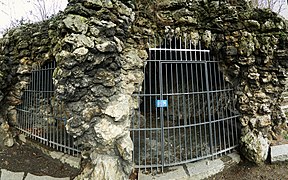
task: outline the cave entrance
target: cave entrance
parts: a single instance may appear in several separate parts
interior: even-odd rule
[[[56,67],[56,62],[52,61],[45,64],[41,67],[37,67],[33,69],[30,78],[30,82],[24,90],[22,97],[22,103],[16,107],[17,111],[17,128],[28,137],[54,149],[58,150],[71,155],[78,156],[80,151],[78,147],[73,144],[75,140],[72,136],[67,133],[65,128],[66,122],[70,117],[65,108],[64,104],[60,102],[55,98],[54,91],[53,76],[53,72]]]
[[[194,45],[189,39],[173,38],[171,39],[156,39],[154,43],[150,43],[149,56],[146,66],[144,70],[145,78],[139,93],[134,95],[139,104],[132,117],[131,130],[131,136],[134,143],[133,160],[137,168],[143,168],[146,170],[160,172],[166,167],[182,164],[208,158],[212,158],[230,152],[237,147],[239,135],[238,119],[239,115],[235,107],[235,102],[234,91],[230,84],[226,83],[222,74],[219,68],[219,61],[211,58],[209,50],[202,50],[200,44]],[[163,44],[159,47],[154,44]]]

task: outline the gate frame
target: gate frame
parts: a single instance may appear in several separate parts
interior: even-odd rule
[[[160,86],[160,100],[164,100],[163,81],[163,68],[162,70],[164,64],[183,64],[181,63],[190,64],[200,64],[200,63],[204,65],[205,77],[206,92],[202,91],[203,95],[205,93],[208,105],[208,109],[209,119],[207,125],[209,122],[209,140],[208,140],[210,147],[210,154],[204,157],[196,158],[192,158],[187,161],[180,161],[176,163],[165,163],[164,150],[165,152],[164,143],[165,134],[164,115],[164,107],[159,107],[160,114],[161,130],[161,164],[155,164],[147,165],[145,160],[145,165],[140,163],[135,166],[137,168],[145,168],[145,172],[147,168],[151,168],[151,173],[153,168],[157,168],[157,172],[160,165],[161,167],[161,171],[164,172],[164,167],[166,167],[183,164],[207,158],[213,158],[231,151],[238,146],[237,142],[232,147],[226,148],[223,150],[214,152],[214,143],[216,143],[216,136],[213,141],[213,129],[212,124],[216,127],[215,123],[220,122],[227,123],[227,127],[229,122],[235,125],[236,138],[234,140],[234,129],[233,132],[233,140],[238,142],[238,138],[237,127],[238,123],[237,119],[240,115],[238,112],[233,116],[226,117],[216,121],[215,120],[212,122],[212,117],[211,108],[210,106],[211,102],[210,95],[214,93],[230,93],[234,90],[230,88],[226,89],[226,87],[218,91],[213,91],[210,87],[209,80],[211,73],[209,77],[208,69],[208,63],[219,63],[219,61],[211,60],[210,55],[210,50],[201,49],[201,46],[200,41],[198,45],[200,48],[196,49],[197,45],[194,44],[195,49],[192,49],[192,42],[190,39],[189,45],[189,49],[187,49],[187,39],[185,36],[185,48],[181,48],[182,44],[181,37],[179,38],[180,49],[175,48],[171,48],[171,38],[170,41],[170,48],[166,48],[167,41],[162,42],[166,44],[164,48],[160,47],[156,48],[158,47],[149,48],[149,57],[146,66],[149,63],[155,62],[155,66],[158,65],[159,69],[158,75],[160,76],[159,80]],[[164,52],[166,57],[166,53],[171,51],[180,52],[191,52],[200,54],[200,60],[183,60],[181,56],[181,60],[169,60],[161,58],[161,52]],[[134,125],[131,124],[132,140],[134,140],[134,133],[141,130],[146,131],[147,127],[143,129],[139,127],[134,128]],[[160,60],[151,59],[151,53],[154,51],[160,51]],[[141,97],[145,97],[148,95],[139,93],[135,95],[140,103],[140,101]],[[204,58],[204,61],[201,56],[201,52],[208,55],[208,60]],[[221,71],[218,69],[219,76],[223,76]],[[175,47],[177,47],[177,39],[175,36]],[[139,110],[136,110],[136,113],[140,113],[140,104],[139,102]],[[135,163],[135,155],[133,151],[133,160]],[[234,103],[233,105],[234,110],[237,111]],[[154,39],[154,44],[156,47],[156,39]],[[159,38],[159,45],[161,42],[161,38]],[[193,91],[191,94],[198,94]],[[146,72],[146,67],[144,67],[144,72]],[[225,80],[223,79],[224,87],[225,85]],[[198,123],[193,126],[200,125]],[[151,44],[149,40],[149,47]],[[145,84],[143,89],[145,90]],[[132,124],[134,119],[132,118]],[[185,127],[183,131],[186,131]],[[140,156],[140,150],[138,155]],[[155,98],[158,100],[156,95]],[[145,78],[143,83],[145,83]],[[151,97],[151,95],[147,97]],[[184,93],[181,94],[184,95]],[[226,94],[225,97],[226,100]],[[186,133],[185,136],[186,139]],[[225,137],[224,140],[225,143]],[[221,141],[220,144],[221,147]],[[157,159],[158,162],[158,156]]]

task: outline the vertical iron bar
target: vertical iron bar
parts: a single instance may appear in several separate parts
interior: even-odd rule
[[[35,88],[35,84],[37,76],[37,71],[34,71],[33,75],[33,79],[34,79],[32,83],[32,98],[33,96],[31,104],[32,112],[32,118],[30,122],[31,132],[31,138],[34,139],[35,130],[34,125],[36,111],[35,106],[36,97]]]
[[[220,72],[220,70],[218,71],[219,73],[222,77],[223,86],[224,92],[223,91],[224,97],[224,103],[226,104],[225,107],[225,116],[223,117],[228,117],[227,103],[226,105],[227,102],[228,104],[227,97],[227,92],[226,85],[224,77]],[[224,123],[226,123],[226,129],[227,127],[226,131],[225,129],[223,130],[228,132],[227,133],[228,135],[224,137],[227,137],[229,149],[231,147],[230,143],[230,139],[229,124],[229,120],[230,118],[226,120],[224,120]],[[225,155],[226,153],[228,151],[225,151]],[[226,143],[226,147],[227,149],[227,145]]]
[[[32,76],[33,80],[31,84],[30,99],[30,110],[31,110],[30,114],[31,112],[30,117],[31,117],[28,122],[30,132],[29,133],[30,138],[33,139],[33,129],[34,113],[35,109],[34,108],[34,88],[33,90],[34,86],[34,81],[35,77],[34,79],[35,74],[33,72]]]
[[[143,97],[144,108],[144,114],[143,112],[144,119],[142,119],[146,121],[142,122],[140,121],[143,120],[139,117],[141,117],[140,107],[141,105],[139,102],[138,118],[139,130],[141,127],[141,123],[145,124],[144,125],[144,137],[140,140],[139,138],[139,145],[141,141],[143,138],[144,144],[144,162],[145,170],[146,172],[147,162],[147,145],[145,141],[146,140],[147,132],[146,122],[147,118],[147,109],[146,109],[147,104],[146,100],[147,102],[146,96]],[[147,88],[146,85],[146,76],[145,78],[146,70],[145,72],[146,68],[144,64],[143,70],[144,74],[143,89],[144,94],[145,93]],[[142,155],[140,155],[141,150],[139,148],[139,157]],[[149,49],[149,57],[151,56],[150,53],[151,53]],[[139,131],[139,135],[141,133],[140,129]],[[149,39],[149,44],[150,42],[150,37]],[[140,99],[139,97],[139,101],[140,103]],[[140,90],[139,93],[140,95]],[[150,44],[149,45],[150,47]],[[140,164],[140,161],[139,162]]]
[[[155,153],[156,159],[156,165],[157,173],[159,168],[158,166],[159,162],[158,151],[158,108],[155,108],[156,111],[155,118],[156,123],[155,121],[156,127],[155,131],[156,147],[156,155]],[[158,69],[159,67],[159,62],[157,60],[157,51],[154,51],[154,66],[155,64],[154,73],[154,84],[155,82],[154,86],[155,94],[159,94],[158,93],[157,84],[157,75],[159,73],[159,69],[157,74],[157,67]],[[154,40],[155,48],[157,45],[157,41],[155,36]],[[152,139],[150,139],[150,144],[152,144]],[[158,95],[156,95],[155,101],[158,97]]]
[[[201,111],[200,113],[201,109],[200,102],[200,97],[199,93],[203,94],[203,89],[202,92],[199,86],[199,81],[198,74],[199,76],[198,69],[198,64],[195,64],[196,67],[195,68],[196,85],[196,91],[198,92],[197,96],[198,104],[197,102],[198,118],[199,122],[197,123],[199,128],[199,135],[200,145],[199,143],[200,147],[200,153],[202,157],[203,155],[203,153],[201,147],[203,145],[202,136],[202,128],[200,122],[201,124]],[[201,57],[200,60],[196,59],[198,58],[196,49],[197,45],[195,43],[195,57],[196,61],[200,61],[201,61]],[[196,147],[197,155],[198,153],[198,145],[197,143]],[[201,65],[199,62],[200,68],[201,68],[202,63]],[[197,135],[198,137],[198,133],[197,131]]]
[[[182,128],[184,131],[184,145],[185,157],[186,162],[188,158],[187,155],[187,137],[186,132],[187,122],[186,105],[187,101],[186,100],[185,93],[188,93],[184,90],[186,90],[184,82],[185,82],[184,73],[183,63],[180,64],[181,70],[181,78],[182,92],[180,92],[182,97],[182,110],[184,111],[181,113],[185,115],[181,117],[185,118],[183,120],[183,124],[184,128]],[[180,36],[179,41],[179,49],[183,50],[182,45],[182,40]],[[183,61],[182,51],[180,51],[180,61]],[[185,64],[187,65],[186,62]],[[185,39],[184,40],[185,42]],[[188,105],[189,107],[189,104]]]
[[[191,123],[192,125],[191,118],[191,114],[192,116],[191,112],[190,99],[190,94],[191,94],[189,86],[189,82],[192,82],[194,81],[191,78],[190,81],[189,80],[189,72],[188,63],[186,63],[186,85],[188,96],[187,94],[188,106],[188,117],[189,129],[189,133],[190,147],[189,145],[190,151],[190,159],[192,159],[193,158],[192,153],[193,155],[192,150],[192,132]],[[192,59],[191,55],[189,61],[188,59],[187,50],[186,52],[185,50],[185,59],[187,62],[193,60]],[[188,49],[187,44],[187,37],[185,33],[185,49]],[[191,71],[190,73],[192,73]]]
[[[208,79],[206,79],[207,77],[203,73],[203,64],[201,64],[200,68],[201,84],[202,94],[201,92],[202,97],[202,101],[203,107],[202,106],[203,114],[203,123],[206,123],[206,115],[205,98],[205,93],[207,97],[206,91],[207,92],[208,90],[206,85],[206,90],[205,88],[203,80],[205,78],[205,81]],[[203,150],[206,150],[202,148],[205,146],[207,146],[207,131],[206,124],[204,124],[204,137],[205,145],[203,144],[203,140],[202,140],[201,149],[201,154],[202,156],[207,155],[203,153]],[[206,71],[206,61],[207,60],[203,59],[201,48],[201,45],[199,41],[199,50],[200,61],[204,62],[204,71]],[[209,106],[208,102],[207,105],[208,106]],[[207,110],[208,112],[208,108],[207,106]],[[200,135],[203,136],[203,134]],[[206,77],[202,77],[204,76],[205,76]],[[202,139],[202,136],[201,138]]]
[[[164,171],[164,164],[165,166],[164,157],[164,118],[163,113],[164,115],[163,108],[164,107],[160,107],[160,113],[161,129],[161,161],[162,167],[161,169],[163,173]],[[162,71],[163,73],[162,66],[162,62],[161,64],[162,58],[161,43],[161,39],[159,39],[160,48],[159,61],[160,59],[159,66],[159,75],[160,91],[160,100],[163,100],[163,76]]]
[[[173,64],[170,64],[170,73],[171,89],[172,105],[172,118],[173,134],[173,147],[174,157],[173,155],[174,159],[174,163],[176,163],[177,159],[176,152],[176,127],[175,122],[176,124],[175,109],[175,104],[174,87],[174,76],[173,76],[175,72],[173,70]],[[170,54],[171,60],[174,60],[175,57],[173,57],[175,53],[175,50],[173,53],[172,48],[173,48],[172,41],[172,37],[170,40],[170,45],[169,43],[170,49]]]
[[[168,66],[166,62],[165,67],[165,78],[166,92],[167,96],[166,97],[168,102],[168,106],[166,110],[166,120],[168,129],[167,130],[167,141],[168,147],[167,151],[168,149],[168,153],[169,155],[171,151],[170,146],[170,125],[169,108],[170,104],[169,99],[170,95],[169,97],[169,90],[168,73]],[[164,45],[165,49],[165,59],[167,62],[168,58],[167,56],[169,52],[169,50],[167,53],[167,40],[166,37],[164,43],[166,44]],[[168,156],[168,164],[172,163],[171,162],[170,156]],[[171,61],[171,58],[170,59]]]
[[[197,120],[196,116],[197,116],[196,112],[197,108],[195,104],[197,104],[194,96],[197,96],[194,94],[192,95],[193,107],[193,119],[194,127],[195,149],[195,155],[197,158],[198,154],[198,147],[197,149],[198,144],[197,139],[198,141],[197,134]],[[192,92],[197,92],[197,88],[194,87],[197,86],[195,87],[199,86],[197,84],[195,85],[194,83],[196,80],[196,78],[194,82],[194,77],[195,77],[194,74],[193,67],[197,66],[196,62],[195,64],[191,64],[190,70],[191,68],[191,72],[192,78],[191,76],[192,81],[191,86]],[[190,39],[190,55],[193,60],[192,46],[192,42]],[[194,61],[197,61],[197,55],[195,51],[194,54]]]
[[[212,134],[212,123],[211,114],[211,110],[210,103],[211,105],[210,98],[210,91],[209,80],[208,71],[207,60],[205,63],[205,74],[206,78],[207,94],[208,110],[209,121],[210,137],[210,150],[212,157],[213,160],[213,148],[214,150],[212,139],[213,139]],[[210,51],[208,54],[208,61],[210,61]]]
[[[216,80],[218,79],[217,76],[217,72],[218,68],[216,68],[217,63],[213,63],[214,80],[216,85],[217,85],[216,87],[216,91],[219,91],[221,86],[220,82]],[[219,95],[221,95],[220,92],[216,92],[216,105],[218,113],[217,116],[218,120],[222,119],[221,118],[221,116],[220,112],[222,109],[220,107],[219,99]],[[222,145],[221,128],[221,122],[219,121],[217,122],[218,126],[218,133],[219,147],[219,151],[223,150],[222,149]]]
[[[218,102],[220,103],[221,114],[220,115],[221,120],[220,123],[222,124],[223,140],[223,148],[225,149],[227,148],[226,143],[226,139],[225,124],[224,126],[225,121],[223,120],[225,116],[224,115],[224,107],[222,102],[222,98],[223,92],[220,91],[219,94],[220,94]],[[219,67],[217,65],[217,71],[216,71],[218,75],[217,74],[219,85],[219,89],[222,90],[223,88],[222,84],[222,80],[221,75],[219,71]]]
[[[182,118],[180,106],[179,89],[179,78],[178,65],[177,63],[173,65],[175,65],[176,82],[177,101],[177,105],[178,125],[177,124],[178,128],[176,129],[178,129],[179,151],[179,158],[181,162],[182,160],[182,149],[181,132],[181,116]],[[175,51],[175,61],[179,61],[178,59],[178,55],[177,51]],[[175,43],[174,41],[175,47],[175,49],[177,49],[177,39],[175,36]]]
[[[149,61],[150,59],[149,66],[149,79],[148,77],[149,85],[149,95],[150,93],[149,98],[150,98],[149,103],[150,103],[149,106],[150,110],[148,111],[150,111],[149,115],[150,115],[149,119],[150,127],[150,136],[149,141],[151,147],[151,142],[153,135],[153,129],[152,131],[153,125],[153,114],[154,116],[153,109],[153,105],[155,104],[151,103],[155,100],[154,99],[152,96],[152,86],[151,82],[152,78],[152,66],[151,68],[152,62],[152,53],[149,49]],[[150,148],[150,165],[154,164],[153,163],[153,159],[152,148]],[[151,166],[151,173],[153,169],[152,168]],[[149,43],[149,47],[151,44],[152,43]],[[156,118],[155,116],[155,122],[156,120],[157,116]],[[155,57],[155,53],[154,51],[154,55]],[[155,39],[153,38],[154,41],[155,41]],[[154,42],[154,44],[155,46],[155,42]]]
[[[213,117],[213,133],[214,139],[213,146],[216,150],[217,149],[217,139],[216,126],[215,122],[216,118],[216,114],[215,114],[217,110],[216,109],[215,105],[216,101],[214,97],[214,92],[212,92],[211,95],[211,97],[212,101],[211,101],[213,112],[211,112]],[[210,65],[216,62],[211,62],[211,58],[209,53],[209,76],[210,84],[210,88],[212,91],[215,90],[213,87],[213,86],[215,82],[213,84],[212,71],[212,65]],[[217,154],[216,151],[215,152],[213,148],[213,153],[215,153],[217,158]],[[211,140],[212,142],[212,139]]]

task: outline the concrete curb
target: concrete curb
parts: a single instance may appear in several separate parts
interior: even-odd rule
[[[63,163],[65,163],[75,168],[80,169],[81,159],[80,157],[77,157],[66,154],[65,153],[54,150],[49,150],[44,146],[42,144],[38,144],[28,139],[26,139],[25,135],[21,134],[21,137],[19,134],[19,140],[20,140],[24,143],[29,144],[29,145],[38,149],[42,151],[42,153],[43,153],[51,157],[51,158],[60,160]]]
[[[70,178],[69,177],[61,178],[57,178],[49,176],[38,176],[28,173],[26,176],[24,172],[15,172],[9,171],[5,169],[1,169],[1,173],[0,180],[70,180]]]
[[[145,174],[139,172],[138,177],[139,180],[155,180],[153,179],[162,180],[198,180],[207,178],[218,173],[231,166],[239,163],[240,161],[240,155],[237,153],[231,153],[233,154],[226,155],[217,159],[213,160],[203,160],[179,166],[170,167],[169,172],[161,174],[158,174],[154,176]]]

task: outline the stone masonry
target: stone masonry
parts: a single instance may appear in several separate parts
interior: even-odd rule
[[[7,145],[13,145],[13,138],[8,130],[10,126],[17,125],[15,106],[21,103],[21,95],[29,80],[32,69],[54,60],[58,63],[53,75],[53,81],[56,88],[56,98],[64,103],[70,116],[66,128],[69,133],[78,139],[78,144],[82,144],[83,148],[82,157],[88,159],[88,164],[84,167],[82,173],[75,179],[127,179],[133,168],[132,159],[133,144],[131,140],[129,131],[130,123],[130,116],[136,107],[132,94],[140,89],[144,77],[143,70],[147,56],[147,42],[150,37],[186,37],[196,42],[201,42],[205,47],[210,49],[213,55],[221,61],[221,68],[226,80],[234,86],[237,99],[237,107],[241,115],[240,121],[242,134],[241,139],[241,153],[253,162],[260,163],[267,159],[269,147],[272,142],[277,141],[287,132],[286,117],[280,107],[283,99],[281,95],[285,88],[286,81],[287,57],[286,49],[288,30],[287,22],[276,14],[268,10],[254,9],[248,0],[229,1],[221,0],[124,0],[70,0],[66,10],[50,20],[34,24],[25,25],[9,31],[0,42],[0,121],[3,128],[3,142]]]

